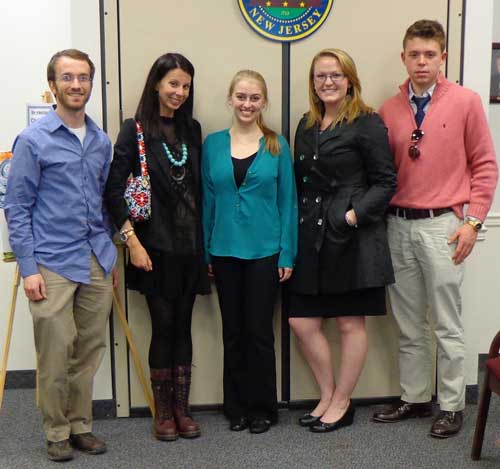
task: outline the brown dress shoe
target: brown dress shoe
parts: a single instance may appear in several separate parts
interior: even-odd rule
[[[410,403],[400,400],[399,402],[379,412],[374,413],[372,420],[376,422],[391,423],[400,421],[411,418],[420,418],[432,416],[432,405],[430,402],[422,403]]]
[[[56,442],[47,441],[47,455],[50,460],[55,461],[65,461],[73,459],[73,452],[72,448],[68,439]]]
[[[90,431],[86,433],[74,434],[70,435],[70,441],[73,447],[81,451],[86,453],[95,455],[105,453],[107,449],[106,443],[94,436]]]
[[[457,434],[462,427],[463,419],[463,415],[462,411],[453,412],[451,411],[442,411],[438,415],[433,424],[430,431],[430,435],[437,438],[447,438]]]

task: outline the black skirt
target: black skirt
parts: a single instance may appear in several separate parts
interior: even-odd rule
[[[138,291],[144,295],[161,296],[167,299],[174,299],[187,294],[206,294],[210,293],[210,286],[207,273],[207,267],[201,255],[169,255],[163,252],[149,249],[147,250],[152,262],[153,270],[148,272],[133,266],[130,261],[126,268],[126,285],[129,289]]]
[[[320,317],[329,318],[347,316],[378,316],[386,314],[386,308],[385,287],[378,287],[350,291],[338,294],[324,294],[316,295],[296,294],[292,293],[290,298],[289,307],[289,317]]]

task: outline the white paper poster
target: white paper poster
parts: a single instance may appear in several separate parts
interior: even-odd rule
[[[7,179],[10,167],[11,157],[11,152],[6,152],[4,153],[0,153],[0,252],[4,253],[4,258],[6,253],[10,253],[12,250],[8,241],[8,231],[6,221],[4,215],[3,207],[5,196],[7,183]]]
[[[39,119],[43,117],[50,112],[53,107],[53,104],[47,103],[41,104],[27,104],[27,125],[29,126]]]

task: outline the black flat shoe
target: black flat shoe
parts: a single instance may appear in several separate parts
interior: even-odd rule
[[[299,425],[303,427],[309,427],[319,422],[321,417],[322,416],[313,416],[309,413],[305,414],[301,417],[298,420]]]
[[[230,420],[230,425],[229,427],[231,431],[242,431],[248,428],[249,423],[247,418],[245,417],[238,417],[240,418],[235,418]]]
[[[260,418],[255,418],[250,421],[249,429],[250,433],[252,433],[257,434],[266,432],[270,429],[271,423],[271,421],[266,419]]]
[[[339,429],[343,427],[349,426],[353,423],[355,411],[355,408],[351,401],[344,415],[338,420],[334,422],[330,423],[324,422],[319,420],[317,424],[311,426],[310,429],[311,432],[320,433],[325,433],[334,431]]]

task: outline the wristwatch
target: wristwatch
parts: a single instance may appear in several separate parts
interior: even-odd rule
[[[130,228],[120,231],[119,235],[120,239],[122,242],[126,242],[131,236],[135,234],[134,229],[135,228]]]
[[[467,224],[471,226],[476,232],[480,231],[483,225],[481,221],[477,219],[470,217],[466,217],[465,220],[465,224]]]

